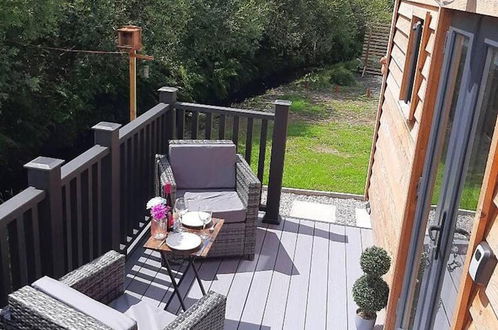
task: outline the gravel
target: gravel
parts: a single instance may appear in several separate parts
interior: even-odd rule
[[[335,198],[324,196],[316,196],[304,195],[289,193],[282,193],[280,208],[280,214],[287,217],[291,211],[293,201],[302,201],[319,203],[331,205],[336,205],[336,223],[341,224],[355,226],[356,224],[356,208],[365,208],[367,203],[359,200],[350,198],[346,199],[342,198]],[[266,202],[266,192],[264,189],[262,196],[262,200],[265,205]]]

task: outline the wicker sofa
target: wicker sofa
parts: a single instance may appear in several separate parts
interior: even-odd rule
[[[109,329],[114,328],[82,312],[81,310],[64,303],[50,295],[43,292],[31,286],[26,286],[8,295],[8,306],[2,310],[0,328],[11,329]],[[59,281],[85,295],[103,304],[113,306],[112,302],[118,300],[124,293],[125,265],[125,257],[114,251],[109,251],[104,255],[62,277]],[[177,316],[172,315],[172,322],[165,324],[161,329],[223,329],[226,299],[225,297],[211,291],[192,306],[186,311]],[[136,324],[132,329],[139,329],[151,328],[141,326],[137,319]],[[157,309],[158,313],[167,312]],[[145,301],[140,304],[147,304]]]
[[[167,183],[171,184],[172,198],[185,197],[188,207],[188,202],[212,201],[216,204],[213,209],[200,209],[213,211],[213,216],[225,219],[225,223],[209,253],[209,257],[232,256],[244,256],[249,259],[253,259],[255,253],[256,225],[260,203],[261,183],[243,157],[235,152],[235,146],[232,141],[224,140],[170,140],[169,145],[169,155],[157,155],[156,160],[157,166],[155,182],[156,195],[164,195],[162,187]],[[232,203],[240,203],[241,207],[234,207],[228,211],[223,209],[225,202],[228,207]],[[179,156],[184,158],[187,153],[189,160],[178,160]],[[233,187],[229,184],[233,179]],[[205,170],[210,167],[208,174]],[[222,190],[217,185],[223,186]],[[191,166],[185,170],[185,166]]]

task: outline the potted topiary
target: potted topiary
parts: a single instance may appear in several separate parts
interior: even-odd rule
[[[391,259],[385,250],[376,246],[372,246],[363,252],[360,259],[360,264],[361,268],[365,274],[355,281],[353,288],[353,298],[358,306],[355,322],[358,330],[372,330],[376,322],[377,312],[384,308],[387,304],[389,292],[389,288],[387,284],[380,276],[386,274],[390,267]]]

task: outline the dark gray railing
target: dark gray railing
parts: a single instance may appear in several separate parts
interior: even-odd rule
[[[275,101],[274,113],[200,104],[177,102],[177,89],[169,87],[162,88],[165,99],[169,104],[173,104],[173,121],[176,127],[172,129],[173,136],[179,139],[183,139],[187,136],[193,139],[199,138],[199,117],[201,113],[205,114],[204,128],[205,132],[204,137],[208,139],[223,139],[227,138],[226,128],[228,119],[232,119],[232,131],[229,137],[239,149],[240,118],[246,118],[245,141],[245,151],[244,155],[247,162],[251,165],[254,134],[255,120],[260,120],[259,150],[257,164],[257,175],[260,181],[264,183],[266,153],[268,134],[269,122],[273,122],[273,129],[268,187],[267,204],[261,207],[266,213],[263,221],[269,223],[280,223],[279,215],[280,199],[284,166],[285,148],[286,147],[288,114],[290,105],[290,101]],[[190,124],[186,125],[186,115],[190,113]],[[218,134],[213,134],[213,127],[218,129]]]
[[[246,159],[251,163],[255,121],[261,120],[259,143],[258,178],[264,179],[269,122],[273,122],[273,130],[269,176],[269,183],[265,222],[277,223],[284,160],[289,102],[275,102],[275,114],[264,112],[177,102],[175,88],[160,88],[159,93],[160,103],[125,126],[114,123],[102,122],[94,126],[95,145],[65,165],[63,160],[44,157],[39,157],[26,164],[29,187],[4,203],[0,205],[0,306],[6,305],[7,294],[33,281],[43,275],[58,277],[111,249],[124,252],[145,227],[148,221],[145,211],[146,201],[154,195],[154,155],[167,152],[168,142],[171,138],[199,137],[200,113],[204,116],[204,138],[213,138],[217,129],[217,138],[225,138],[227,118],[232,120],[232,140],[239,146],[240,118],[245,118],[247,125],[245,131]],[[187,121],[190,131],[185,127],[185,112],[192,115]]]

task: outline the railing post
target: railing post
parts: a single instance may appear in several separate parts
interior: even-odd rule
[[[110,226],[103,226],[103,237],[100,238],[106,251],[105,242],[110,242],[110,248],[119,252],[120,248],[121,231],[125,229],[121,228],[120,199],[120,151],[119,132],[120,124],[108,122],[101,122],[91,128],[94,130],[94,143],[109,148],[110,154],[103,160],[101,177],[102,183],[102,201],[98,201],[102,204],[102,210],[103,224],[107,224],[107,218],[110,222]],[[106,235],[110,235],[110,239],[106,238]]]
[[[167,127],[166,137],[167,141],[176,137],[176,116],[175,105],[177,101],[177,93],[178,89],[173,87],[163,87],[158,90],[159,94],[159,103],[169,104],[170,108],[167,115],[167,123],[166,127]]]
[[[61,166],[65,160],[45,157],[38,157],[23,166],[27,169],[28,179],[28,185],[45,191],[46,195],[46,206],[41,210],[40,219],[40,229],[48,232],[50,235],[40,235],[41,241],[43,273],[57,278],[63,275],[66,270],[63,239],[65,235],[63,229],[62,193],[61,186]]]
[[[266,212],[262,222],[273,224],[280,224],[280,216],[279,211],[281,195],[284,164],[286,146],[288,119],[288,115],[291,102],[283,100],[278,100],[274,102],[275,110],[275,116],[272,142],[268,189],[267,194],[267,199]]]

